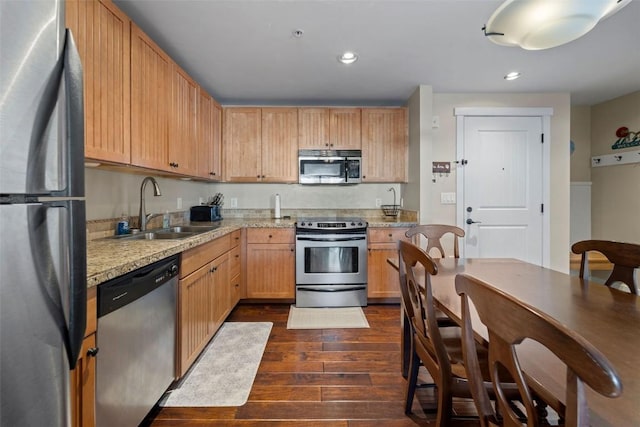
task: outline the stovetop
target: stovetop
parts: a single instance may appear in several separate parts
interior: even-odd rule
[[[297,230],[313,230],[324,231],[337,230],[335,231],[366,229],[368,223],[364,219],[355,217],[340,218],[322,217],[312,217],[308,218],[299,218],[295,225]]]

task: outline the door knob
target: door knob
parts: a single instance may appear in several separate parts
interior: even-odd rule
[[[466,224],[470,225],[476,223],[482,223],[479,221],[474,221],[470,218],[469,217],[466,221]]]

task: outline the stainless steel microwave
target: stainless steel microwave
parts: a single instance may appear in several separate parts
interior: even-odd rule
[[[332,184],[336,185],[353,184],[361,183],[362,165],[361,150],[299,150],[299,184]]]

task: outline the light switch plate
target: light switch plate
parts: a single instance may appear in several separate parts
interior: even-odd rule
[[[441,195],[441,204],[455,204],[456,202],[456,193],[454,192],[442,192]]]
[[[236,198],[231,198],[230,201],[230,207],[233,208],[237,208],[238,204],[238,199]]]

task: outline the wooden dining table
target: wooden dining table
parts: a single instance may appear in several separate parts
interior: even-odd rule
[[[601,284],[514,259],[467,259],[444,258],[435,260],[439,271],[431,279],[434,298],[438,307],[461,326],[461,299],[455,290],[455,276],[460,273],[472,275],[513,296],[526,304],[551,316],[570,329],[578,333],[603,353],[615,368],[622,382],[623,392],[619,398],[606,398],[594,392],[587,386],[592,426],[640,426],[640,298],[635,295],[607,287]],[[539,394],[564,403],[566,371],[565,365],[547,349],[530,340],[526,340],[518,346],[518,357],[523,370],[531,381],[531,387]],[[480,321],[476,312],[472,309],[474,331],[480,340],[487,339],[487,331]],[[399,260],[389,258],[388,263],[397,270]],[[403,324],[405,340],[408,326],[405,318]]]

